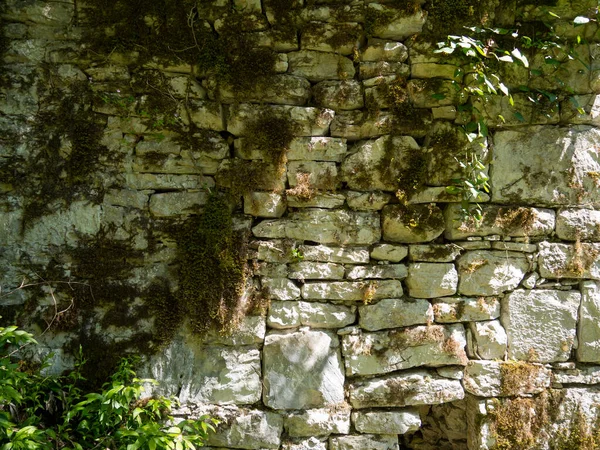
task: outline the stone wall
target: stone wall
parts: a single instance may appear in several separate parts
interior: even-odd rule
[[[82,344],[91,376],[105,373],[118,356],[144,354],[142,371],[159,380],[158,391],[178,397],[185,415],[212,414],[223,421],[209,442],[210,448],[277,449],[388,449],[589,448],[597,442],[600,371],[600,142],[598,98],[600,79],[596,21],[574,29],[573,18],[598,8],[594,1],[432,1],[237,0],[138,2],[7,0],[2,8],[2,100],[0,104],[0,314],[33,330],[42,344],[38,358],[51,352],[51,372],[72,367],[76,348]],[[460,59],[435,54],[436,42],[465,23],[534,30],[545,21],[565,36],[581,36],[575,59],[546,65],[553,49],[529,48],[530,71],[514,64],[500,75],[510,89],[526,84],[538,92],[514,95],[518,116],[504,96],[470,99],[460,87],[469,80]],[[484,216],[480,225],[462,214],[460,198],[445,189],[461,176],[460,162],[474,151],[485,165],[492,191],[478,197]],[[486,141],[470,144],[461,130],[465,103],[479,107],[491,131]],[[558,104],[545,108],[526,99],[543,91],[558,94]],[[224,221],[211,226],[215,199],[227,205]],[[211,254],[209,230],[226,232]],[[229,332],[194,332],[216,322]]]

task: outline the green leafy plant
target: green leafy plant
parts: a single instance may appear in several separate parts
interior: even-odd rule
[[[130,360],[122,359],[118,369],[98,393],[83,393],[79,386],[83,379],[80,369],[85,362],[80,354],[75,369],[66,376],[55,377],[42,375],[44,367],[28,368],[26,363],[14,357],[23,346],[37,344],[32,335],[14,327],[0,327],[0,450],[69,449],[122,449],[126,450],[149,449],[185,450],[203,446],[209,433],[213,431],[217,421],[204,416],[196,420],[183,420],[174,425],[174,419],[169,412],[175,401],[164,397],[143,397],[145,384],[157,381],[137,378]]]

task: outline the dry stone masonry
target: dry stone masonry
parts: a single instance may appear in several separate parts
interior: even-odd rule
[[[181,416],[211,415],[222,422],[207,444],[213,449],[284,450],[585,449],[600,445],[600,130],[600,43],[597,20],[574,28],[573,18],[597,11],[596,0],[515,1],[483,0],[211,0],[203,1],[5,0],[0,7],[0,315],[34,331],[42,345],[37,360],[49,354],[52,373],[70,369],[80,343],[88,356],[90,376],[101,376],[122,355],[141,354],[142,373],[159,380],[153,391],[177,397]],[[530,69],[514,63],[498,73],[514,93],[514,108],[503,95],[471,98],[461,88],[471,77],[463,59],[433,52],[446,35],[466,32],[462,24],[534,29],[544,23],[577,42],[577,58],[552,65],[552,49],[529,47]],[[477,197],[484,216],[479,224],[462,212],[459,196],[445,190],[464,174],[459,163],[474,152],[485,167],[492,190]],[[465,105],[479,109],[490,131],[485,141],[469,142],[460,128],[470,120]],[[194,325],[219,318],[215,304],[197,302],[199,293],[218,296],[216,305],[233,309],[232,322],[197,334]],[[531,93],[557,95],[554,109],[528,101]],[[214,213],[214,196],[227,199],[227,211]],[[213,231],[196,238],[203,226]]]

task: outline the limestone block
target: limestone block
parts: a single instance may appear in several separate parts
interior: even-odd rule
[[[349,408],[343,408],[338,410],[334,410],[330,408],[325,408],[321,409],[311,409],[300,412],[293,412],[287,415],[284,419],[284,427],[290,437],[318,436],[326,436],[330,434],[345,434],[349,433],[350,425],[350,412]]]
[[[561,119],[561,123],[577,124],[586,125],[600,126],[600,95],[594,94],[588,94],[586,95],[575,95],[564,100],[560,105]],[[598,83],[597,70],[593,80],[593,88],[594,92],[600,91]],[[584,114],[580,114],[580,108],[584,110]]]
[[[203,343],[213,345],[240,346],[262,344],[265,336],[266,329],[265,318],[260,316],[243,316],[240,320],[236,329],[227,334],[212,330],[208,331],[203,338]]]
[[[331,280],[344,278],[345,270],[343,264],[305,261],[300,261],[289,265],[289,278],[302,280],[319,279]]]
[[[405,327],[413,325],[427,324],[433,322],[433,310],[431,305],[427,300],[421,299],[397,299],[384,299],[374,304],[370,305],[359,306],[359,326],[364,329],[370,331],[375,331],[384,329]]]
[[[218,404],[251,404],[260,400],[262,387],[260,378],[261,370],[260,352],[256,348],[244,346],[240,347],[205,346],[192,345],[188,337],[178,338],[160,352],[151,357],[147,365],[150,375],[158,381],[158,385],[152,388],[152,393],[168,396],[176,396],[181,403],[194,402]]]
[[[433,310],[436,323],[445,323],[468,322],[490,320],[500,317],[500,302],[498,298],[494,297],[480,297],[476,298],[460,297],[444,297],[446,298],[433,300]]]
[[[445,237],[452,240],[463,239],[470,236],[478,236],[499,235],[515,237],[522,237],[527,236],[532,237],[549,235],[553,232],[556,220],[556,214],[552,209],[521,207],[504,207],[497,205],[482,205],[483,219],[477,226],[461,215],[461,209],[460,204],[447,206],[444,214],[446,226]]]
[[[421,245],[409,245],[409,261],[432,262],[452,262],[459,256],[462,249],[461,247],[455,244],[425,244]]]
[[[373,213],[338,210],[332,211],[320,209],[308,209],[289,214],[287,218],[276,221],[264,221],[255,226],[252,230],[255,236],[269,238],[287,238],[312,241],[324,244],[351,245],[369,245],[380,240],[381,234],[378,214]],[[314,227],[317,223],[320,227]]]
[[[551,378],[551,371],[542,365],[518,361],[501,362],[497,361],[469,361],[465,369],[463,383],[465,389],[468,393],[482,397],[519,396],[523,396],[540,393],[550,386]]]
[[[460,95],[460,91],[457,91],[452,81],[439,79],[410,79],[407,86],[410,97],[415,107],[420,108],[431,108],[445,106],[456,105],[462,102]]]
[[[382,192],[366,192],[348,191],[346,194],[346,199],[349,207],[354,210],[360,211],[381,210],[392,198],[391,194]]]
[[[417,431],[421,425],[421,421],[420,416],[417,410],[413,408],[406,408],[401,410],[391,411],[371,411],[365,412],[361,411],[357,411],[352,414],[352,421],[357,431],[361,433],[386,434],[396,434],[401,435],[413,431]]]
[[[334,54],[308,50],[303,50],[296,52],[292,52],[288,54],[289,71],[290,74],[302,77],[314,82],[331,79],[335,80],[352,79],[355,74],[355,69],[351,60],[343,56]]]
[[[491,360],[496,359],[503,360],[507,349],[507,337],[506,332],[498,320],[483,322],[474,322],[469,324],[468,337],[468,350],[470,354],[478,358]]]
[[[257,241],[257,259],[263,261],[282,263],[290,262],[293,260],[292,247],[286,242],[282,240],[271,240],[267,241]],[[286,273],[283,277],[287,276],[287,271]]]
[[[306,161],[289,161],[287,173],[288,178],[288,182],[291,187],[295,187],[299,184],[305,185],[307,182],[310,189],[335,190],[338,183],[338,176],[337,167],[334,162]]]
[[[576,240],[587,240],[596,241],[600,240],[600,211],[584,209],[563,209],[558,211],[556,221],[556,234],[560,239],[573,241]]]
[[[554,381],[561,384],[600,384],[600,367],[596,366],[584,366],[579,368],[563,369],[553,369]]]
[[[508,357],[512,359],[540,362],[546,362],[567,361],[576,338],[576,325],[581,294],[573,291],[533,290],[516,290],[509,294],[503,299],[501,320],[506,330],[508,338]]]
[[[369,262],[369,252],[367,248],[353,247],[355,248],[332,247],[321,245],[314,246],[308,245],[303,245],[299,247],[299,249],[305,261],[318,261],[338,263],[349,264],[361,264]]]
[[[269,309],[266,321],[268,326],[275,329],[295,328],[301,326],[300,316],[299,303],[295,301],[270,301]]]
[[[581,362],[600,362],[600,325],[597,318],[600,317],[600,283],[591,281],[585,281],[581,283],[581,291],[582,295],[578,326],[578,336],[579,344],[577,348],[577,359]]]
[[[383,208],[382,213],[382,221],[383,235],[384,239],[394,242],[411,243],[416,243],[432,241],[443,233],[445,226],[442,212],[436,205],[432,204],[426,205],[418,204],[416,205],[388,205]]]
[[[263,400],[266,406],[276,409],[305,409],[336,405],[344,401],[344,377],[339,349],[339,342],[337,336],[321,331],[301,331],[293,333],[284,334],[278,333],[271,333],[266,336],[263,351],[263,365],[264,369],[263,384]]]
[[[432,405],[460,400],[464,398],[465,393],[459,380],[452,380],[440,377],[431,372],[423,370],[414,370],[370,379],[351,384],[349,388],[349,402],[356,409],[375,407],[401,407],[415,405]]]
[[[530,267],[530,263],[524,255],[519,253],[507,254],[508,252],[477,250],[467,252],[458,259],[458,269],[460,276],[460,281],[458,287],[458,292],[463,295],[480,295],[485,296],[496,295],[516,288],[523,279]]]
[[[362,435],[351,435],[332,437],[329,440],[329,450],[359,450],[363,449],[380,450],[399,450],[397,435],[374,435],[364,434]]]
[[[313,328],[342,328],[355,322],[356,316],[356,307],[352,306],[334,305],[335,304],[312,302],[299,302],[300,322],[304,325]]]
[[[425,12],[419,11],[411,15],[408,15],[391,7],[375,3],[369,3],[367,7],[368,8],[366,13],[367,17],[374,17],[373,21],[371,35],[378,38],[397,40],[401,41],[410,36],[421,32],[427,17]],[[385,16],[385,20],[378,20],[377,17]]]
[[[261,281],[263,287],[267,289],[269,294],[269,298],[276,300],[280,300],[284,301],[296,299],[300,297],[301,292],[294,282],[286,278],[263,278]]]
[[[311,437],[307,439],[294,442],[283,442],[280,450],[327,450],[327,446],[326,442],[321,442],[317,437]]]
[[[537,244],[531,244],[516,242],[496,241],[491,243],[492,249],[497,250],[501,250],[511,252],[536,253],[537,249]]]
[[[545,278],[577,278],[600,279],[600,244],[582,243],[573,245],[556,243],[542,242],[538,243],[539,251],[538,263],[540,275]]]
[[[188,119],[188,112],[189,114],[189,121],[201,129],[205,129],[217,131],[225,131],[225,126],[223,118],[221,105],[219,103],[199,100],[190,99],[186,110],[181,109],[179,115],[187,125]]]
[[[342,162],[342,177],[350,189],[374,191],[386,190],[395,192],[398,188],[398,180],[403,172],[407,170],[412,155],[421,149],[411,136],[385,136],[377,139],[357,143],[351,150],[351,154]]]
[[[335,114],[333,110],[320,108],[295,106],[270,106],[269,108],[276,114],[289,119],[295,123],[297,128],[295,131],[297,136],[322,136],[328,133],[330,124],[333,119]],[[227,131],[237,136],[244,136],[247,124],[255,120],[262,110],[260,105],[243,103],[229,108],[227,124]]]
[[[492,201],[500,203],[509,203],[518,198],[520,202],[534,203],[541,205],[593,204],[600,200],[600,192],[597,188],[594,174],[600,172],[600,163],[594,148],[600,144],[600,130],[583,126],[576,126],[571,128],[529,127],[496,133],[493,160],[494,169],[490,181],[495,188],[492,195]],[[539,179],[547,180],[541,185]],[[548,161],[557,162],[550,165]]]
[[[371,258],[382,261],[398,262],[402,260],[406,257],[408,253],[408,249],[406,246],[383,243],[374,246],[371,252]]]
[[[374,38],[369,38],[367,46],[361,53],[361,61],[366,62],[366,61],[375,62],[383,60],[386,61],[392,61],[403,62],[407,60],[408,56],[408,49],[402,42],[391,41]]]
[[[325,137],[303,137],[292,140],[286,154],[288,161],[298,160],[313,161],[326,161],[341,162],[347,150],[347,145],[344,139]]]
[[[287,269],[287,265],[283,264],[272,263],[266,262],[258,262],[257,260],[254,270],[254,275],[270,278],[286,278],[288,273]]]
[[[379,281],[363,282],[311,282],[307,283],[302,286],[302,298],[308,300],[331,300],[354,301],[376,300],[386,298],[396,298],[401,297],[403,293],[400,281],[396,280],[377,280]]]
[[[366,80],[378,77],[394,76],[403,77],[408,77],[410,74],[410,67],[408,64],[399,62],[378,61],[376,62],[360,62],[359,67],[360,71],[359,76],[361,80]],[[383,107],[385,106],[381,105],[379,106]]]
[[[286,208],[286,204],[285,200],[281,194],[269,192],[253,192],[244,194],[244,213],[255,217],[274,218],[281,217],[285,212]]]
[[[314,100],[317,105],[335,110],[348,110],[359,109],[364,106],[364,99],[361,82],[353,80],[343,80],[341,81],[323,81],[314,86],[313,91]]]
[[[408,273],[406,266],[401,264],[383,264],[385,265],[356,266],[348,270],[345,278],[353,280],[360,279],[405,279]]]
[[[303,50],[313,50],[325,52],[334,52],[343,55],[351,55],[359,43],[358,39],[362,33],[362,27],[356,23],[349,23],[335,24],[319,22],[310,22],[303,27],[301,44]]]
[[[293,194],[294,191],[290,189],[286,193],[286,195],[288,206],[298,208],[322,208],[331,209],[338,208],[344,205],[346,197],[342,194],[327,192],[321,193],[317,191],[309,198],[305,198],[303,195]]]
[[[449,263],[413,263],[409,265],[409,271],[406,283],[410,296],[417,298],[433,298],[446,296],[455,294],[457,289],[458,281],[458,274],[453,264]]]
[[[104,203],[112,205],[141,209],[145,209],[148,204],[148,194],[135,190],[121,189],[109,189],[104,196]]]
[[[259,87],[251,91],[237,92],[221,81],[218,84],[218,94],[217,98],[224,103],[235,103],[239,101],[248,102],[262,102],[283,105],[293,105],[300,106],[306,104],[311,95],[310,82],[304,78],[296,76],[284,74],[277,74],[270,77],[267,83],[260,84]],[[214,92],[211,98],[215,97]]]
[[[369,333],[359,332],[342,336],[342,348],[346,369],[346,376],[360,376],[377,375],[422,366],[463,365],[468,361],[465,351],[466,342],[465,331],[462,325],[427,325],[398,330],[384,331]]]
[[[463,76],[457,76],[458,66],[446,64],[427,63],[411,64],[411,78],[438,78],[450,80],[454,80],[461,82]]]
[[[331,136],[345,138],[351,141],[376,137],[391,133],[393,126],[393,117],[388,111],[380,111],[372,112],[360,110],[362,111],[343,111],[336,114],[331,124]]]
[[[216,433],[209,433],[207,445],[213,447],[222,447],[257,450],[268,449],[278,449],[281,442],[281,434],[283,430],[283,418],[275,412],[245,409],[206,409],[205,413],[221,421]]]

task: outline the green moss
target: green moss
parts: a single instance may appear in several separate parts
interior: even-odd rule
[[[397,181],[398,185],[397,198],[402,201],[408,201],[414,194],[418,192],[424,187],[427,175],[427,159],[424,153],[420,150],[413,150],[411,149],[405,158],[405,169],[401,172]]]
[[[265,108],[258,113],[255,119],[249,121],[245,127],[243,134],[244,138],[244,146],[251,150],[259,150],[264,157],[264,160],[271,164],[278,166],[285,163],[285,154],[298,131],[298,125],[289,118],[277,113],[272,108]]]
[[[481,6],[479,0],[427,0],[423,7],[428,13],[428,22],[431,24],[429,29],[432,35],[441,37],[462,30],[465,25],[484,25],[488,20],[488,13]]]
[[[367,7],[365,13],[364,31],[367,37],[370,37],[374,35],[377,27],[387,26],[386,25],[392,22],[396,15],[394,11],[389,9],[380,10],[372,7]]]

